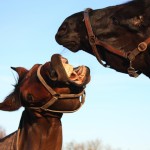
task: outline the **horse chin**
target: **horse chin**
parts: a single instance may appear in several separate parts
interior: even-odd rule
[[[57,43],[68,49],[73,52],[75,52],[79,51],[80,43],[80,42],[78,39],[80,38],[76,37],[76,39],[72,38],[69,38],[69,41],[67,37],[59,38],[56,36],[56,39]]]
[[[74,42],[67,42],[69,43],[64,43],[63,46],[73,52],[75,52],[79,51],[79,44],[78,44]]]

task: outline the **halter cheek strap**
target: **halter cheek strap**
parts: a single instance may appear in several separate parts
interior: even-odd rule
[[[107,67],[107,64],[104,64],[101,58],[100,54],[99,54],[96,46],[98,45],[103,47],[108,51],[112,53],[117,55],[118,56],[122,57],[128,60],[129,60],[130,65],[127,70],[128,74],[132,77],[138,77],[138,76],[141,72],[137,70],[134,69],[132,65],[132,63],[138,54],[139,55],[141,53],[145,52],[150,44],[150,37],[148,38],[144,41],[140,43],[139,44],[134,50],[127,52],[122,51],[115,48],[108,44],[107,44],[104,42],[100,40],[94,35],[90,21],[89,14],[90,10],[91,12],[92,10],[91,8],[87,8],[84,12],[84,18],[85,24],[87,31],[89,39],[89,42],[92,48],[93,52],[93,53],[96,57],[97,59],[100,63],[101,64],[105,67]]]
[[[84,104],[85,100],[85,91],[84,89],[81,93],[75,94],[60,94],[54,91],[46,82],[42,76],[40,72],[40,71],[42,67],[42,65],[40,65],[37,71],[37,76],[40,81],[47,90],[50,94],[51,92],[52,97],[47,103],[40,107],[28,107],[31,109],[43,111],[55,112],[60,113],[71,113],[75,112],[80,109],[83,104]],[[72,111],[68,111],[54,110],[49,109],[49,107],[55,103],[57,101],[61,99],[66,99],[64,98],[68,99],[66,98],[71,98],[71,99],[75,98],[79,98],[80,102],[80,104],[79,108],[76,109]]]

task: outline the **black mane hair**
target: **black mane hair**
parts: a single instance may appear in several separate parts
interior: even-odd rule
[[[116,16],[117,14],[119,18],[121,18],[128,19],[133,17],[136,16],[143,14],[150,16],[149,13],[146,12],[149,12],[150,8],[150,1],[148,0],[132,0],[134,1],[130,1],[124,4],[120,5],[120,9],[116,12]],[[121,14],[118,13],[122,12],[121,13]]]

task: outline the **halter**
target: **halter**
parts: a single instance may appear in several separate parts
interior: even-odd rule
[[[45,88],[46,88],[49,93],[51,93],[52,97],[47,103],[40,107],[27,107],[30,109],[35,110],[41,112],[43,111],[48,112],[63,113],[71,113],[75,112],[81,108],[85,101],[85,91],[84,89],[81,93],[75,94],[60,94],[54,91],[46,82],[42,76],[40,72],[41,69],[43,65],[40,65],[38,68],[37,72],[37,76],[40,81]],[[75,110],[71,111],[66,111],[52,110],[47,107],[49,107],[55,103],[57,101],[61,99],[65,99],[66,98],[79,98],[80,102],[80,106]],[[18,130],[16,134],[17,137],[16,142],[16,150],[19,150],[18,146],[19,144],[20,128],[18,128]]]
[[[138,77],[138,76],[140,73],[140,71],[134,69],[132,65],[132,63],[135,59],[136,56],[141,53],[147,50],[148,46],[150,43],[150,38],[148,38],[144,41],[140,43],[139,44],[134,50],[127,52],[122,51],[115,48],[110,45],[109,45],[104,42],[100,40],[94,35],[90,21],[89,14],[90,11],[92,11],[92,9],[88,8],[84,11],[84,18],[85,24],[87,31],[89,39],[89,42],[92,48],[93,52],[97,59],[100,63],[101,64],[105,67],[108,67],[106,66],[108,65],[103,63],[100,55],[99,54],[96,46],[98,45],[103,47],[110,52],[119,56],[125,58],[129,60],[130,64],[129,68],[127,69],[128,73],[131,77]]]
[[[31,109],[43,111],[46,111],[60,113],[71,113],[75,112],[80,109],[83,104],[84,104],[85,100],[85,91],[84,89],[81,93],[75,94],[60,94],[54,91],[46,82],[42,76],[40,72],[41,69],[43,65],[40,65],[37,71],[37,76],[40,81],[45,88],[46,88],[49,93],[51,93],[52,97],[47,103],[40,107],[28,107]],[[55,103],[57,101],[61,99],[65,99],[66,98],[79,98],[80,102],[80,104],[79,108],[76,109],[72,111],[68,111],[54,110],[49,109],[49,107]]]

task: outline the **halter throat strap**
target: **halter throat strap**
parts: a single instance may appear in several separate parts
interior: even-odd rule
[[[98,45],[103,47],[108,51],[116,55],[124,58],[128,60],[129,60],[130,65],[128,69],[127,70],[128,74],[132,77],[138,77],[138,76],[141,72],[134,69],[132,65],[132,63],[138,54],[139,54],[147,50],[147,49],[150,44],[150,37],[148,38],[144,41],[140,43],[139,44],[134,50],[127,52],[119,50],[104,42],[100,40],[94,35],[90,21],[89,14],[92,10],[91,8],[87,8],[84,12],[84,18],[85,24],[87,31],[89,39],[89,42],[92,48],[93,53],[96,57],[97,59],[100,63],[101,64],[105,67],[107,67],[107,64],[104,64],[101,58],[100,54],[99,54],[96,46]]]

